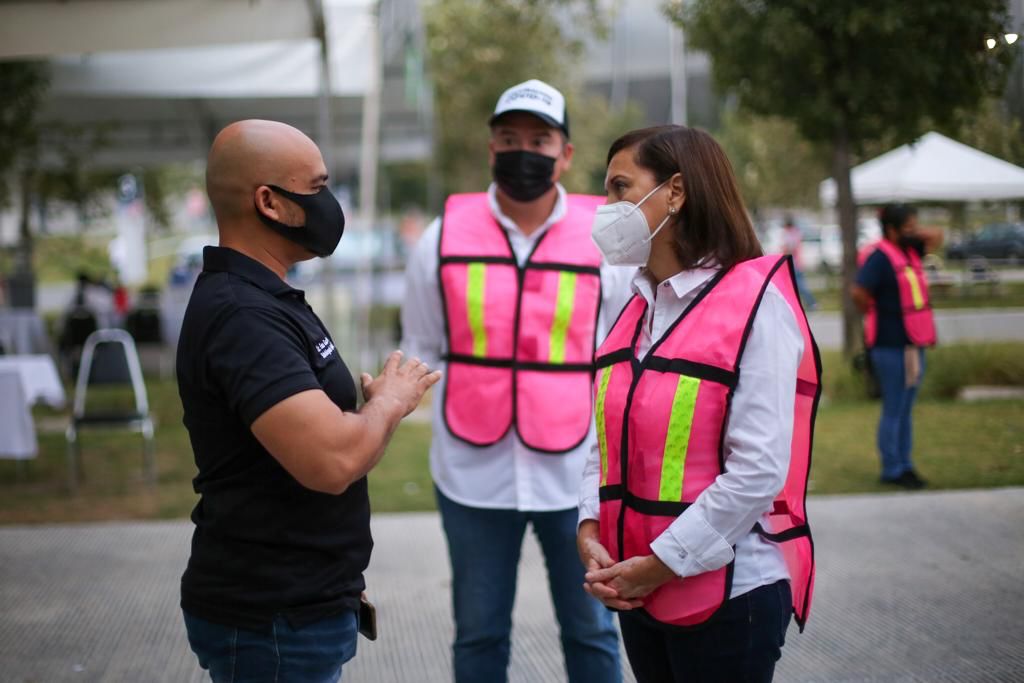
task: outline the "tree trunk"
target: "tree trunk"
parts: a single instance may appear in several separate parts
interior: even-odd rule
[[[837,205],[843,250],[842,265],[841,293],[843,324],[843,355],[849,359],[862,344],[861,316],[852,299],[851,290],[857,269],[857,211],[852,189],[850,169],[849,135],[845,126],[841,126],[835,140],[833,154],[833,174],[837,190]]]
[[[19,238],[15,270],[25,274],[31,274],[33,267],[33,260],[34,242],[30,227],[31,203],[31,191],[33,180],[33,169],[26,169],[20,174],[21,186],[19,232]]]

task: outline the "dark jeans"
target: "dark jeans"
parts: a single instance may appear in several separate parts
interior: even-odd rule
[[[202,668],[208,670],[214,683],[335,683],[341,679],[342,665],[355,655],[358,631],[357,616],[354,610],[321,620],[295,630],[282,615],[275,618],[268,632],[262,633],[213,623],[183,612],[190,645]]]
[[[583,590],[584,571],[576,550],[577,509],[548,512],[527,512],[474,508],[458,504],[436,491],[454,574],[452,584],[456,635],[453,651],[455,679],[457,683],[500,683],[506,680],[510,653],[511,621],[521,547],[527,524],[531,524],[543,551],[547,568],[549,588],[560,627],[560,634],[570,683],[617,683],[621,681],[618,641],[611,613]],[[532,585],[526,588],[532,591],[544,590],[542,586]]]
[[[780,657],[792,611],[792,599],[788,581],[780,581],[729,600],[714,617],[702,626],[689,631],[668,631],[651,624],[638,615],[622,612],[619,616],[625,648],[638,683],[767,683],[772,680],[775,664]]]
[[[905,376],[905,351],[903,347],[890,347],[876,346],[870,350],[872,366],[882,394],[882,408],[877,434],[877,445],[881,460],[881,476],[885,479],[896,479],[905,472],[913,469],[911,454],[912,448],[912,409],[925,369],[924,350],[920,351],[920,374],[916,386],[906,387]]]

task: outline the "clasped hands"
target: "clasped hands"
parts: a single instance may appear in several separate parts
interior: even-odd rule
[[[584,586],[585,591],[599,600],[607,607],[617,610],[624,611],[644,606],[643,599],[663,584],[674,578],[675,574],[655,555],[638,556],[616,563],[600,542],[598,521],[586,519],[579,527],[577,541],[579,555],[587,571]]]

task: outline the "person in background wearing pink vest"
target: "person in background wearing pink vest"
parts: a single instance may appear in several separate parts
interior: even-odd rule
[[[533,79],[504,91],[490,120],[489,160],[493,181],[486,192],[449,196],[441,219],[428,226],[408,264],[402,319],[403,348],[445,368],[445,383],[434,401],[430,464],[451,561],[455,626],[454,675],[457,683],[506,681],[510,650],[511,619],[522,539],[530,525],[544,554],[549,586],[527,586],[530,591],[551,591],[570,683],[621,681],[618,640],[611,615],[583,589],[584,574],[574,551],[578,485],[586,456],[594,442],[591,392],[594,350],[629,296],[629,270],[607,266],[590,237],[590,225],[602,197],[567,194],[557,180],[569,169],[573,153],[564,99],[557,89]]]
[[[923,254],[940,246],[943,240],[941,231],[918,228],[916,210],[904,204],[891,204],[882,208],[879,215],[884,237],[864,257],[851,292],[854,301],[864,315],[865,341],[872,369],[882,393],[882,408],[877,435],[877,445],[881,460],[881,482],[918,490],[927,484],[914,469],[912,461],[912,409],[924,371],[924,348],[936,344],[936,334],[927,281],[921,262]]]
[[[610,263],[637,266],[632,286],[634,295],[597,351],[594,387],[597,441],[586,466],[580,497],[578,552],[587,569],[586,590],[618,612],[625,648],[638,683],[695,681],[728,683],[771,681],[791,615],[803,629],[810,606],[814,574],[813,548],[805,508],[814,418],[820,393],[820,359],[798,296],[792,257],[762,255],[725,154],[710,134],[674,124],[625,133],[609,149],[606,182],[608,204],[597,210],[592,237]]]
[[[793,257],[794,269],[800,297],[807,309],[812,311],[817,308],[817,301],[809,287],[802,269],[801,253],[802,249],[802,233],[791,216],[786,216],[783,226],[782,239],[782,253]]]

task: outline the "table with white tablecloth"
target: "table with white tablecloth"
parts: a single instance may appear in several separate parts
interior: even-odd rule
[[[53,359],[46,354],[30,355],[0,356],[0,458],[26,459],[35,457],[37,449],[35,429],[30,408],[37,403],[44,403],[55,408],[62,408],[66,401],[65,392]]]
[[[50,349],[50,342],[42,319],[36,311],[31,309],[0,309],[0,344],[7,354],[35,354],[48,353]]]
[[[66,401],[65,391],[54,361],[48,354],[34,354],[32,355],[18,355],[0,356],[0,370],[11,369],[17,371],[21,379],[25,401],[31,406],[37,403],[43,403],[57,409],[63,408]]]

